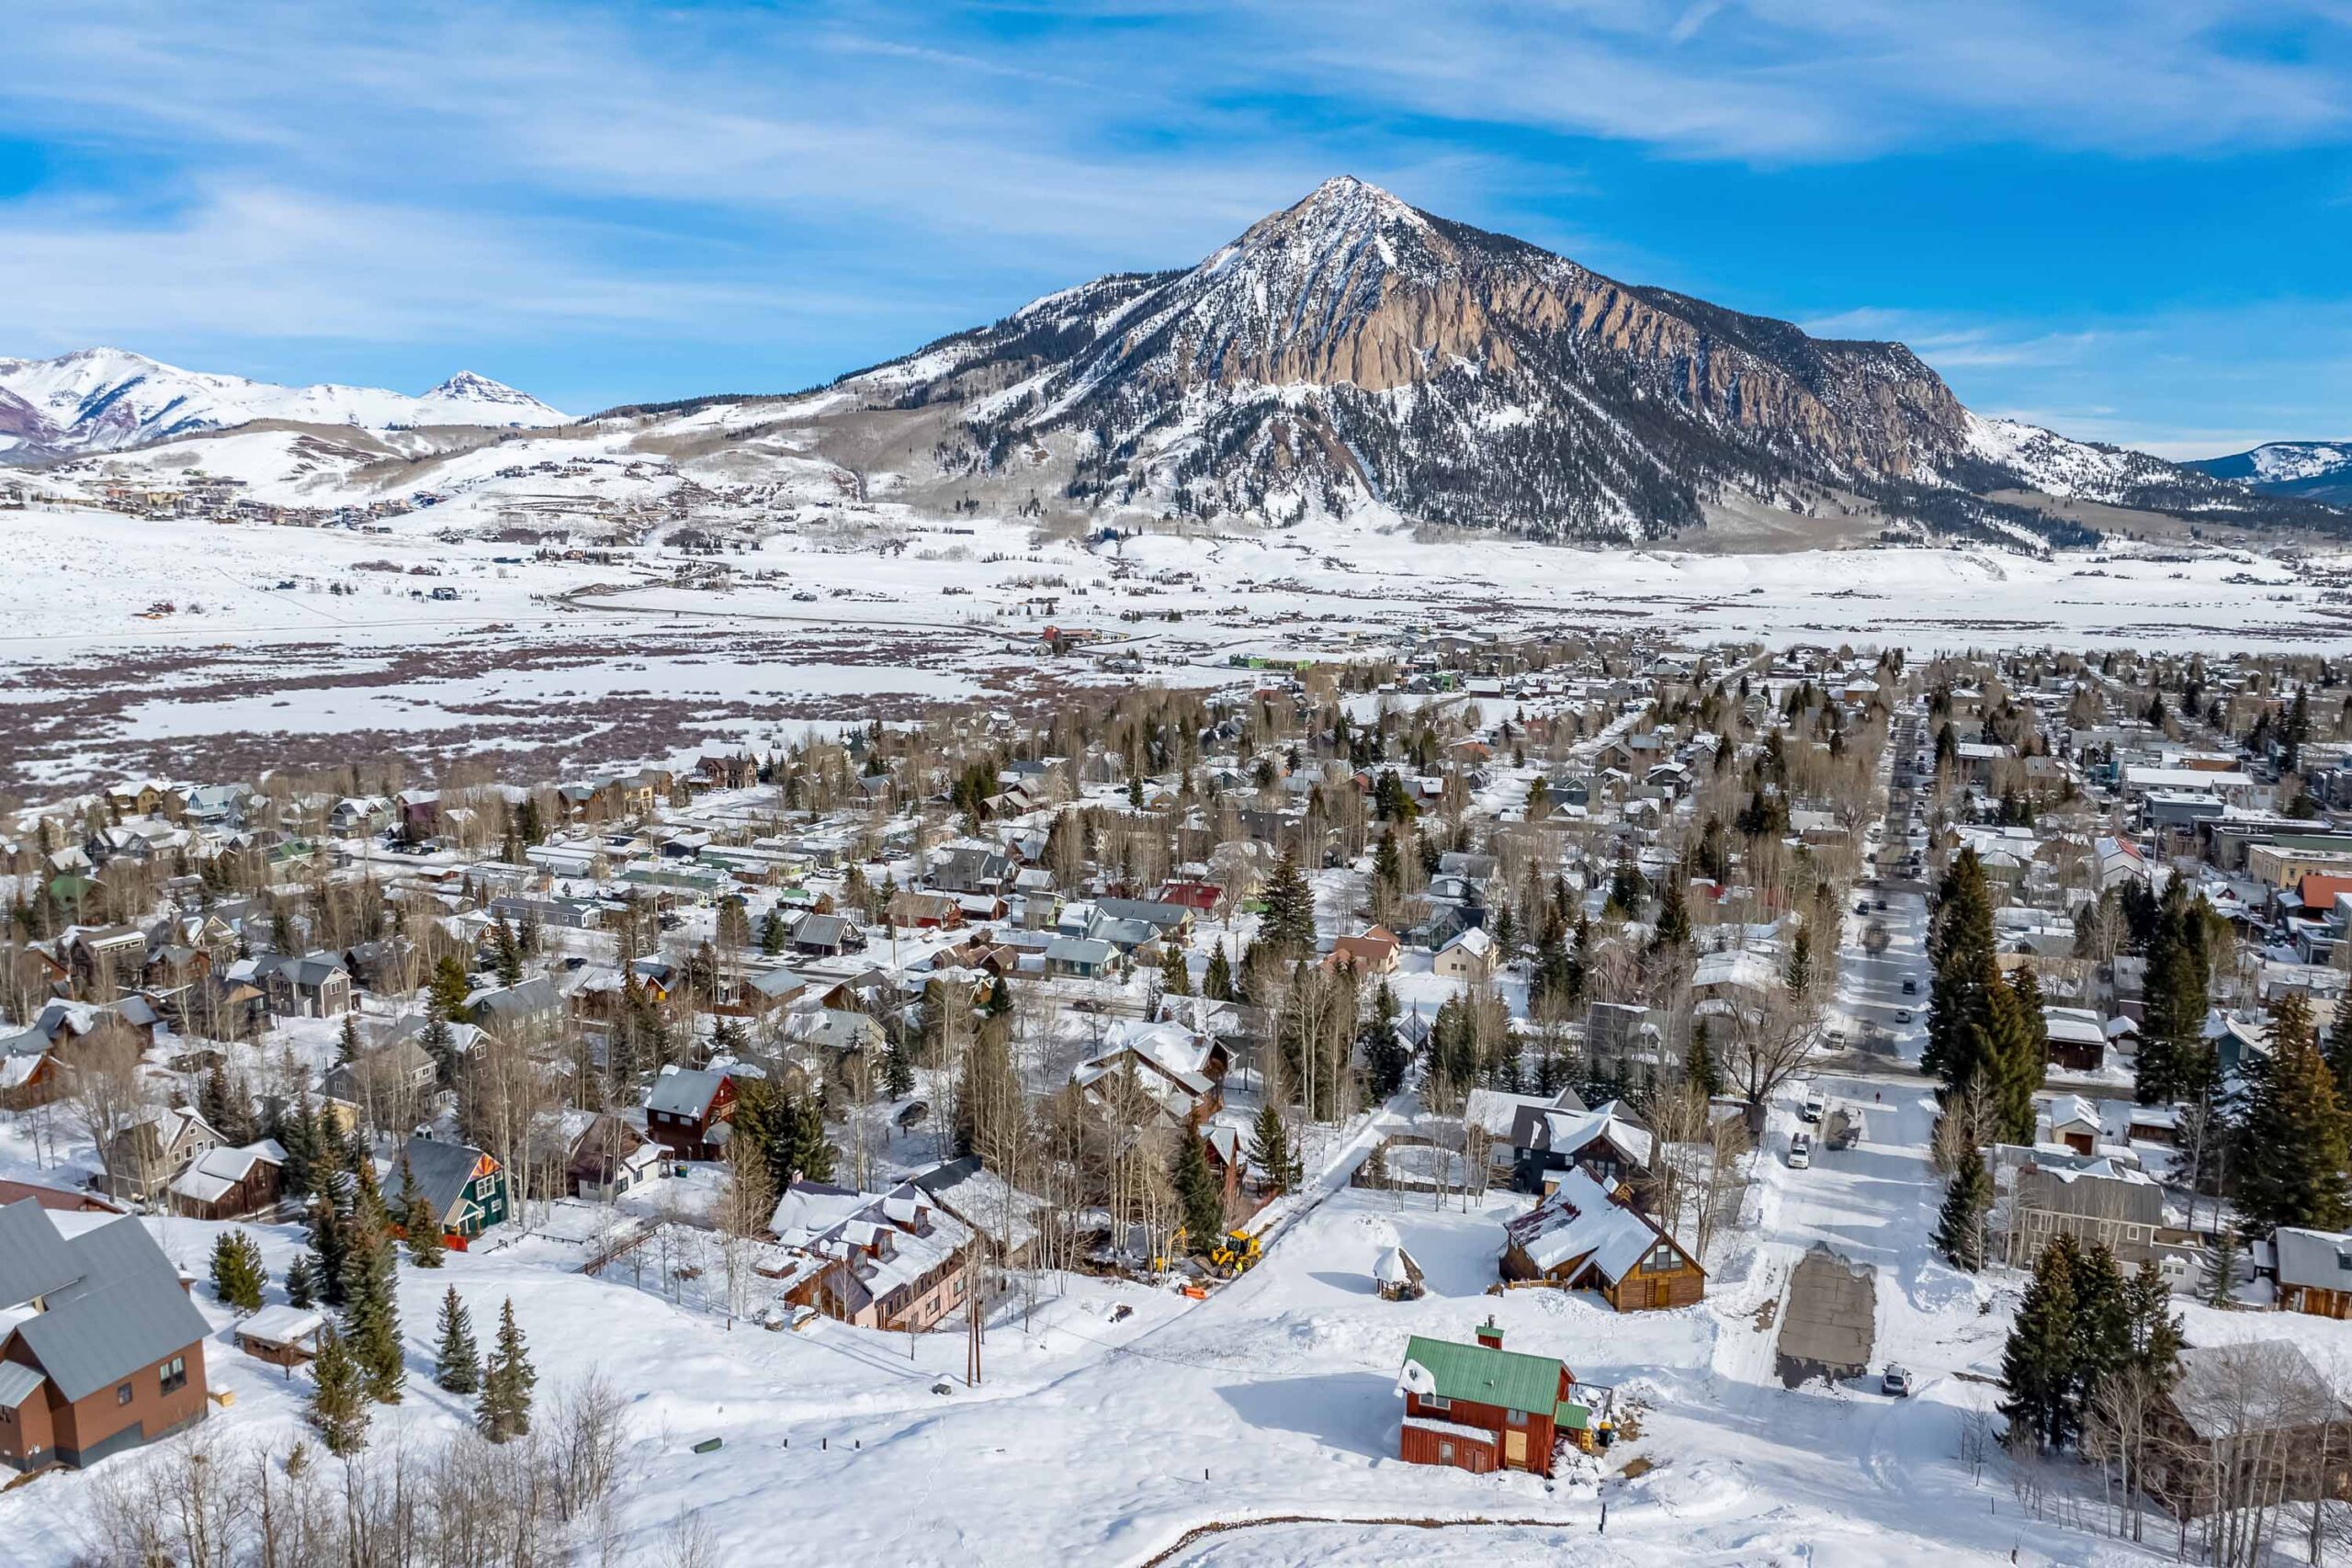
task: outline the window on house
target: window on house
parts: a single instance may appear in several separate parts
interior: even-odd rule
[[[479,1179],[475,1185],[475,1196],[479,1199],[487,1200],[494,1196],[496,1191],[496,1179],[493,1175]]]
[[[187,1382],[185,1357],[176,1356],[163,1364],[161,1371],[161,1393],[167,1395],[184,1387]],[[128,1403],[120,1399],[119,1391],[119,1403]]]
[[[132,1402],[133,1394],[133,1386],[130,1382],[119,1385],[116,1392],[119,1405],[126,1405]]]
[[[1529,1416],[1527,1412],[1515,1409],[1506,1411],[1507,1424],[1512,1427],[1523,1427],[1528,1424]]]
[[[1655,1273],[1673,1271],[1677,1266],[1676,1253],[1670,1246],[1662,1244],[1651,1253],[1647,1267],[1649,1271]]]
[[[1450,1442],[1440,1441],[1439,1450],[1439,1459],[1441,1462],[1452,1462],[1455,1457],[1453,1445]]]
[[[1451,1397],[1431,1394],[1423,1396],[1421,1402],[1423,1409],[1437,1411],[1451,1411]]]

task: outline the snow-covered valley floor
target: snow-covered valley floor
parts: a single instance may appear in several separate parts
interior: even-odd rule
[[[1044,703],[1070,682],[1228,681],[1239,656],[1342,658],[1396,651],[1417,629],[1646,631],[1694,644],[1753,638],[1944,648],[2018,644],[2336,648],[2352,640],[2332,567],[2213,551],[2180,560],[2119,552],[2040,560],[1980,547],[1731,555],[1571,549],[1483,536],[1421,542],[1408,530],[1327,523],[1253,535],[1151,534],[1104,542],[1046,539],[1024,521],[977,517],[949,527],[882,505],[848,528],[838,519],[766,533],[759,548],[707,558],[651,547],[564,561],[444,526],[431,511],[397,519],[387,533],[131,518],[84,508],[0,512],[0,785],[65,784],[127,772],[179,776],[401,754],[417,762],[492,750],[524,767],[627,765],[772,739],[802,725],[899,716],[929,703]],[[1036,638],[1048,624],[1103,634],[1091,657],[1043,658]]]

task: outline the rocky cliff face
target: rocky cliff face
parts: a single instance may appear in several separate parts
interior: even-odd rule
[[[1384,509],[1411,518],[1565,537],[1643,537],[1700,524],[1709,504],[1732,493],[1804,509],[1834,489],[1894,502],[1929,493],[1945,524],[1968,520],[1959,495],[2033,484],[1984,446],[1976,422],[1936,374],[1901,344],[1815,339],[1792,325],[1613,280],[1532,245],[1429,215],[1363,182],[1341,176],[1182,272],[1108,278],[1040,300],[1014,316],[853,380],[904,403],[962,402],[967,443],[943,448],[943,460],[986,468],[1054,432],[1075,436],[1071,497],[1093,505],[1283,520],[1308,510]]]

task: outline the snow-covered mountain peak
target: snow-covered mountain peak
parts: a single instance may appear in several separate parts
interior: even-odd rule
[[[44,359],[0,358],[0,455],[38,458],[128,447],[191,434],[269,420],[380,429],[429,424],[547,427],[568,423],[570,417],[518,390],[465,370],[419,398],[375,388],[322,384],[298,388],[180,368],[128,350],[102,345]]]

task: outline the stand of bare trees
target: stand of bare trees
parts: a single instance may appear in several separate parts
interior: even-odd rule
[[[171,1564],[180,1568],[479,1568],[625,1561],[616,1511],[627,1494],[625,1403],[613,1386],[593,1373],[539,1403],[531,1432],[503,1444],[492,1444],[468,1429],[436,1444],[394,1435],[344,1461],[300,1446],[282,1457],[263,1445],[225,1438],[202,1427],[138,1459],[103,1466],[91,1476],[85,1561],[92,1564]]]

